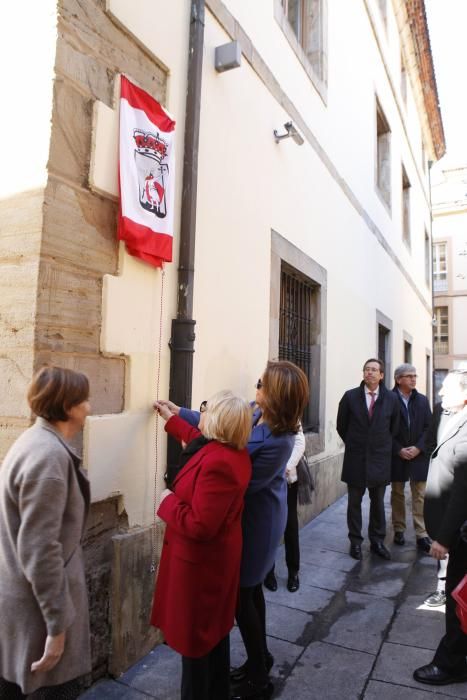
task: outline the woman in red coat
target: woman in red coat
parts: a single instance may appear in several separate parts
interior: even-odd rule
[[[151,623],[162,630],[168,644],[182,655],[182,700],[229,700],[229,633],[233,625],[238,594],[242,538],[241,519],[245,492],[251,477],[251,462],[246,448],[251,428],[251,409],[247,402],[227,390],[215,395],[204,404],[198,429],[194,428],[178,416],[174,416],[164,403],[155,403],[155,408],[167,422],[165,428],[168,433],[187,445],[182,455],[185,463],[173,483],[172,490],[167,489],[162,492],[158,515],[167,524],[154,599]]]

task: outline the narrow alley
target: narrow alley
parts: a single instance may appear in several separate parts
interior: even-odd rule
[[[292,595],[285,587],[287,573],[282,546],[278,553],[276,569],[279,585],[277,592],[266,591],[269,647],[275,659],[271,675],[275,688],[273,697],[282,700],[418,700],[467,698],[467,682],[438,688],[419,684],[412,679],[412,670],[430,661],[444,629],[444,607],[428,609],[422,602],[436,587],[436,566],[434,560],[416,552],[414,532],[409,529],[406,546],[391,546],[392,561],[386,562],[370,553],[368,542],[364,546],[363,562],[358,562],[349,557],[346,524],[346,496],[326,510],[300,532],[301,552],[300,590]],[[147,697],[156,700],[178,700],[181,664],[178,655],[164,645],[158,647],[117,680],[99,682],[82,696],[83,700],[142,700]],[[236,627],[231,634],[231,662],[235,666],[244,662],[244,649]],[[386,496],[387,522],[391,522],[389,504]],[[385,541],[392,542],[392,531]]]

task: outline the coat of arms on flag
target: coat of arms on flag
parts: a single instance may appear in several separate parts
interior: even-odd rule
[[[118,230],[118,238],[125,241],[129,253],[157,267],[161,267],[164,261],[170,262],[172,258],[173,224],[174,220],[174,146],[175,122],[161,105],[145,91],[132,84],[126,77],[121,76],[119,173],[120,191],[120,210]]]

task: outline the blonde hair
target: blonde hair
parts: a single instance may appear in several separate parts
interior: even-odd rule
[[[252,409],[246,400],[234,394],[229,390],[223,390],[213,395],[207,402],[207,408],[204,414],[203,433],[207,438],[216,440],[239,450],[243,449],[247,444],[251,433]]]

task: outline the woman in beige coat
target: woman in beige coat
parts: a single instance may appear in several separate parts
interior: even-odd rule
[[[80,460],[67,442],[82,429],[90,410],[88,381],[84,374],[56,367],[47,367],[36,373],[28,393],[29,406],[38,417],[33,426],[24,432],[8,451],[0,471],[0,696],[4,700],[14,700],[26,697],[42,700],[72,700],[79,695],[78,677],[90,671],[90,644],[87,597],[81,543],[90,497],[88,480],[80,468]]]

